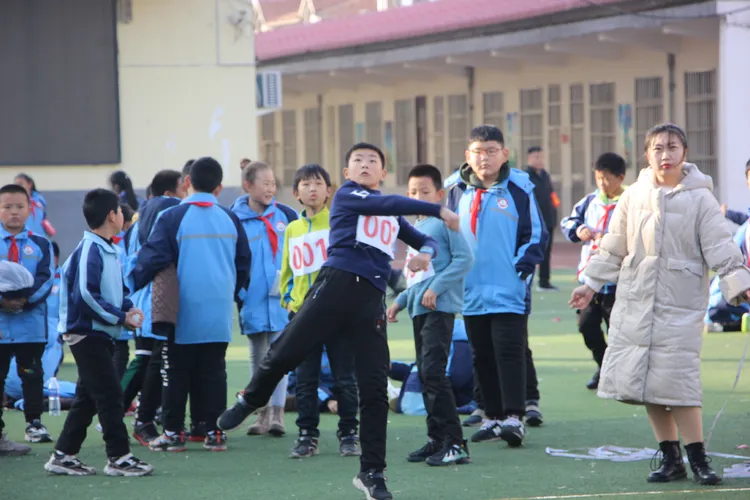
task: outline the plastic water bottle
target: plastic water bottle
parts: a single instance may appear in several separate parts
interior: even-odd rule
[[[48,399],[49,403],[49,414],[52,416],[61,416],[60,388],[59,383],[56,377],[52,377],[48,383],[48,389],[49,395]]]

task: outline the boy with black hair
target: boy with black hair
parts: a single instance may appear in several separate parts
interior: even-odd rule
[[[439,250],[427,271],[413,272],[406,270],[407,291],[401,293],[387,311],[389,322],[395,322],[399,310],[407,308],[413,324],[417,366],[427,417],[428,443],[407,456],[408,462],[424,462],[432,466],[445,466],[470,463],[468,447],[463,435],[450,382],[446,374],[454,330],[455,315],[462,310],[464,287],[464,278],[473,264],[473,258],[467,242],[461,234],[449,231],[441,220],[429,217],[418,217],[415,228],[437,241]],[[410,198],[440,204],[445,196],[440,170],[432,165],[418,165],[409,172],[407,192]],[[407,252],[406,263],[418,252],[410,247]]]
[[[54,262],[50,243],[44,236],[33,234],[26,226],[30,213],[30,198],[26,188],[17,184],[7,184],[0,189],[0,259],[23,265],[34,277],[33,287],[3,294],[0,298],[0,397],[11,360],[15,354],[17,365],[17,371],[22,383],[23,396],[25,400],[24,411],[26,422],[25,440],[32,443],[46,443],[52,441],[47,429],[40,423],[43,410],[43,379],[42,360],[47,338],[46,332],[47,308],[45,301],[51,290],[54,274]],[[0,407],[0,437],[4,426]],[[4,446],[3,441],[0,441],[0,451]]]
[[[539,283],[536,291],[543,291],[556,292],[560,289],[550,283],[550,265],[553,235],[553,231],[558,222],[557,212],[560,202],[553,185],[549,173],[545,170],[543,149],[538,146],[531,146],[527,152],[527,166],[525,171],[535,186],[534,193],[539,207],[540,213],[549,235],[548,242],[544,254],[544,259],[539,266]]]
[[[79,376],[76,387],[76,395],[52,455],[44,468],[53,474],[83,476],[95,474],[95,470],[76,458],[93,418],[97,414],[102,427],[108,461],[104,468],[105,474],[111,476],[143,476],[152,473],[152,466],[134,457],[130,452],[127,430],[123,421],[124,413],[122,390],[112,362],[113,340],[119,337],[123,327],[133,331],[141,325],[142,313],[126,297],[128,290],[124,287],[119,253],[111,239],[122,230],[123,218],[117,195],[111,191],[96,188],[85,195],[83,206],[83,213],[90,230],[85,232],[82,240],[63,266],[60,288],[60,321],[58,329],[67,343],[76,362]]]
[[[582,243],[581,255],[577,273],[580,282],[583,284],[582,275],[592,255],[597,252],[601,239],[607,232],[616,205],[625,189],[623,185],[627,165],[624,159],[616,153],[604,153],[595,162],[594,171],[597,190],[580,200],[574,207],[570,216],[562,219],[560,227],[567,240],[573,243]],[[601,325],[602,321],[609,327],[609,320],[615,300],[616,284],[610,283],[602,288],[587,307],[577,311],[578,329],[582,335],[586,346],[592,353],[597,368],[592,378],[587,382],[586,387],[591,390],[597,390],[599,383],[600,371],[607,345]]]
[[[474,255],[475,264],[466,277],[463,315],[473,351],[475,372],[481,392],[486,419],[480,429],[471,438],[473,442],[504,440],[512,447],[521,446],[525,435],[523,420],[527,405],[527,373],[530,356],[528,348],[528,318],[531,306],[531,283],[535,268],[543,259],[548,237],[547,231],[534,195],[534,185],[526,173],[509,166],[502,132],[496,126],[482,125],[472,129],[466,153],[466,163],[461,167],[458,180],[450,189],[448,205],[459,213],[463,233]]]
[[[215,426],[216,419],[226,407],[227,387],[225,356],[228,344],[231,340],[234,302],[240,300],[238,293],[248,286],[251,255],[246,235],[237,218],[231,211],[219,205],[216,197],[222,190],[223,169],[214,158],[204,157],[192,163],[188,180],[188,196],[180,204],[161,213],[145,245],[140,249],[133,275],[135,288],[140,289],[147,285],[162,271],[175,266],[178,283],[179,309],[175,327],[168,326],[167,341],[162,350],[163,374],[163,417],[164,433],[148,445],[152,451],[185,451],[184,419],[188,392],[199,400],[208,427],[203,447],[212,451],[226,451],[226,436]]]
[[[223,430],[235,429],[253,412],[264,405],[283,376],[303,361],[314,346],[333,338],[349,343],[355,355],[355,370],[360,393],[361,439],[362,451],[360,472],[354,479],[354,485],[372,499],[385,500],[393,498],[386,488],[384,475],[388,405],[387,376],[389,363],[384,296],[396,239],[400,239],[420,252],[409,262],[412,271],[426,270],[437,251],[436,242],[413,228],[402,216],[409,215],[430,215],[443,218],[453,230],[458,230],[458,216],[439,205],[409,199],[402,196],[384,196],[378,190],[387,173],[382,151],[374,145],[358,142],[346,153],[344,175],[348,180],[335,194],[331,210],[328,258],[300,309],[287,326],[279,340],[273,344],[244,393],[233,406],[222,414],[218,423]]]
[[[293,183],[293,194],[305,208],[298,219],[288,224],[285,235],[281,266],[281,304],[289,313],[290,318],[299,311],[311,286],[315,281],[327,258],[330,228],[328,208],[326,204],[332,193],[330,175],[318,164],[307,164],[296,171]],[[333,378],[339,421],[337,436],[339,440],[339,452],[341,456],[361,456],[361,451],[357,429],[358,394],[354,370],[354,354],[349,344],[337,338],[331,338],[313,347],[309,354],[296,369],[296,403],[298,414],[297,423],[299,434],[291,453],[290,458],[303,458],[317,455],[320,432],[318,428],[320,404],[318,398],[323,350],[325,348]]]

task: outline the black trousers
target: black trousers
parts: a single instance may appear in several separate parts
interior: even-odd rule
[[[551,253],[553,245],[553,238],[555,231],[554,223],[549,230],[549,240],[544,255],[544,260],[539,265],[539,285],[543,287],[550,285],[551,263]]]
[[[0,399],[4,393],[4,384],[9,371],[11,361],[14,355],[16,360],[17,373],[21,381],[24,404],[24,415],[27,422],[39,419],[44,410],[43,401],[43,377],[42,358],[46,343],[19,343],[17,344],[0,344]],[[0,433],[4,428],[4,423],[2,419],[3,409],[0,403]]]
[[[355,353],[355,375],[359,385],[362,453],[360,464],[362,472],[370,469],[385,470],[386,432],[388,412],[387,377],[390,359],[387,340],[384,293],[363,278],[345,271],[324,267],[309,291],[299,312],[294,316],[277,341],[273,343],[245,391],[244,400],[253,408],[259,408],[265,405],[282,377],[301,363],[315,346],[335,338]]]
[[[416,361],[427,416],[426,420],[428,437],[437,442],[461,443],[463,435],[452,388],[446,373],[447,364],[451,345],[455,318],[454,314],[435,311],[416,316],[412,319],[416,353]]]
[[[533,353],[530,348],[527,347],[526,354],[526,369],[527,373],[526,386],[526,399],[527,403],[533,401],[538,404],[540,399],[540,394],[538,386],[538,380],[533,357]],[[476,374],[476,367],[473,367],[474,373],[473,384],[473,396],[478,408],[484,410],[484,405],[478,378]]]
[[[527,358],[530,354],[528,347],[528,315],[508,313],[499,313],[476,316],[464,316],[468,338],[472,346],[475,374],[478,380],[482,396],[484,410],[487,418],[501,420],[513,415],[521,419],[525,413],[528,375]]]
[[[129,360],[129,341],[125,340],[115,340],[115,345],[113,355],[112,357],[118,379],[121,381],[126,372]]]
[[[146,337],[135,337],[135,356],[128,366],[121,379],[121,385],[123,389],[124,405],[126,411],[141,390],[150,361],[154,352],[155,339]]]
[[[217,430],[216,421],[226,408],[227,398],[227,381],[225,357],[228,343],[223,342],[196,344],[177,344],[172,333],[162,348],[162,371],[163,379],[162,394],[163,426],[166,431],[181,432],[184,428],[186,405],[189,393],[200,406],[200,419],[205,422],[207,431]]]
[[[296,424],[301,431],[305,430],[311,436],[319,436],[320,409],[318,395],[318,389],[320,381],[321,361],[323,345],[325,346],[334,382],[334,395],[338,403],[339,433],[343,436],[356,433],[358,425],[357,414],[359,403],[354,363],[355,357],[350,345],[338,336],[314,347],[310,353],[296,369],[297,380],[296,401],[298,416]]]
[[[78,376],[75,399],[69,411],[55,448],[68,455],[77,455],[86,437],[88,428],[97,414],[102,427],[107,456],[111,458],[120,457],[130,452],[128,433],[124,421],[124,412],[122,390],[112,359],[114,348],[114,342],[101,334],[93,334],[70,346],[70,350],[77,364]]]
[[[145,423],[154,421],[158,409],[161,405],[162,397],[162,386],[164,379],[162,372],[162,352],[165,342],[154,339],[150,339],[153,341],[151,354],[146,365],[137,406],[136,411],[136,421]]]
[[[614,305],[615,297],[615,293],[610,294],[596,294],[590,303],[586,308],[577,311],[578,319],[578,330],[582,334],[586,346],[592,353],[593,358],[599,367],[601,366],[607,346],[605,335],[601,326],[603,320],[609,330],[610,316]]]

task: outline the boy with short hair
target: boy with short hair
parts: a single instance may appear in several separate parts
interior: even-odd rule
[[[166,344],[162,349],[164,434],[149,443],[150,450],[176,452],[185,450],[184,420],[188,392],[200,402],[202,416],[208,424],[203,447],[211,451],[226,451],[226,435],[216,427],[216,419],[226,407],[227,385],[225,357],[228,344],[231,340],[234,302],[240,300],[238,293],[249,285],[250,254],[247,237],[236,216],[228,209],[218,204],[217,196],[222,191],[223,169],[214,158],[204,157],[193,162],[187,182],[189,195],[180,204],[161,213],[145,245],[141,248],[133,274],[135,288],[140,289],[152,281],[158,273],[175,265],[179,291],[179,309],[175,328],[168,331]]]
[[[388,320],[395,323],[398,311],[407,308],[413,324],[418,373],[423,389],[423,396],[427,417],[428,443],[407,456],[408,462],[425,462],[432,466],[445,466],[470,463],[469,449],[462,432],[452,388],[446,372],[453,336],[455,315],[462,310],[464,287],[464,278],[473,264],[473,258],[467,242],[461,234],[449,231],[441,220],[430,217],[418,217],[415,228],[437,241],[439,250],[427,271],[413,272],[406,270],[407,290],[401,293],[388,310]],[[432,165],[418,165],[409,172],[407,193],[410,198],[438,204],[442,202],[445,194],[439,169]],[[406,258],[406,264],[417,251],[409,247]]]
[[[326,204],[332,193],[330,175],[318,164],[308,164],[297,170],[293,183],[293,194],[304,207],[300,218],[289,223],[286,230],[281,265],[281,305],[289,311],[290,318],[297,313],[302,305],[308,292],[326,261],[330,229],[329,210]],[[291,459],[310,457],[318,454],[319,430],[319,411],[318,388],[320,383],[321,363],[324,347],[326,352],[333,378],[337,398],[339,422],[337,436],[339,440],[339,452],[341,456],[360,456],[361,452],[357,430],[358,393],[354,371],[354,354],[349,344],[337,338],[332,338],[315,346],[307,357],[296,369],[296,402],[298,417],[299,436],[290,455]]]
[[[25,188],[15,183],[0,187],[0,259],[21,264],[34,276],[34,285],[30,288],[3,294],[0,300],[0,397],[11,360],[15,354],[17,365],[17,372],[21,380],[24,400],[24,415],[27,423],[24,440],[33,443],[46,443],[52,441],[47,429],[40,423],[43,410],[43,378],[42,359],[47,339],[46,330],[47,312],[46,299],[52,287],[54,272],[53,254],[50,242],[43,236],[35,234],[28,230],[26,223],[30,213],[30,198]],[[0,407],[0,436],[3,430],[2,411]]]
[[[331,210],[328,258],[300,309],[287,326],[279,340],[273,344],[244,393],[232,407],[223,413],[218,422],[222,429],[229,430],[238,427],[253,412],[264,405],[283,376],[302,362],[314,346],[336,336],[343,342],[348,341],[355,354],[355,370],[360,392],[361,439],[362,453],[359,473],[354,479],[354,485],[371,498],[382,500],[393,499],[386,486],[384,474],[388,407],[387,376],[389,361],[384,300],[384,292],[397,237],[420,252],[410,260],[410,270],[426,270],[431,259],[437,252],[436,242],[413,228],[402,216],[423,214],[443,218],[453,230],[458,230],[458,217],[448,210],[437,205],[397,196],[382,195],[378,189],[387,172],[384,166],[384,153],[374,145],[359,142],[346,153],[344,174],[348,181],[339,188],[334,197]]]
[[[575,205],[570,216],[562,219],[560,227],[567,240],[574,243],[582,243],[581,256],[577,273],[580,282],[584,283],[581,277],[592,255],[597,251],[601,238],[606,234],[617,203],[625,188],[623,184],[627,166],[625,160],[616,153],[604,153],[595,162],[594,171],[597,190],[587,195]],[[585,386],[591,390],[598,389],[600,370],[607,344],[601,325],[602,321],[609,327],[609,320],[615,300],[616,285],[611,283],[604,286],[587,307],[577,311],[578,328],[597,365],[595,373]]]
[[[469,339],[472,345],[475,369],[481,391],[486,418],[480,429],[472,437],[473,442],[504,440],[512,447],[521,446],[525,435],[523,420],[527,407],[528,320],[531,304],[531,282],[535,268],[543,259],[548,237],[534,194],[534,185],[526,173],[510,167],[502,133],[496,126],[482,125],[472,129],[466,153],[466,163],[461,167],[458,181],[451,189],[448,206],[458,211],[463,232],[474,254],[475,264],[466,277],[463,313]]]
[[[85,232],[82,240],[63,266],[60,287],[60,321],[58,329],[67,343],[76,362],[79,376],[76,387],[75,399],[68,414],[54,451],[44,469],[53,474],[83,476],[95,474],[95,470],[81,462],[77,457],[93,418],[96,414],[102,427],[108,460],[103,472],[110,476],[145,476],[153,471],[152,466],[134,457],[130,452],[127,430],[123,421],[124,413],[122,390],[111,359],[114,346],[114,339],[118,338],[123,327],[132,330],[139,328],[143,314],[126,298],[127,290],[124,285],[119,253],[112,239],[122,230],[123,217],[118,198],[114,192],[96,188],[85,195],[83,206],[83,213],[90,230]]]

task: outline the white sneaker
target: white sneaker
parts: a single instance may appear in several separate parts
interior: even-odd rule
[[[87,476],[96,474],[95,469],[84,464],[75,456],[66,455],[60,452],[55,451],[43,468],[48,472],[59,475],[82,476]]]
[[[109,459],[104,468],[104,473],[109,476],[139,477],[148,475],[153,472],[153,466],[140,460],[130,453],[117,459]]]

